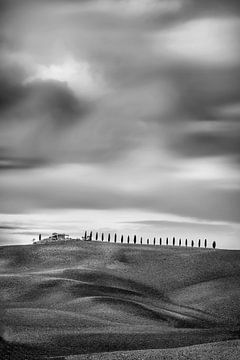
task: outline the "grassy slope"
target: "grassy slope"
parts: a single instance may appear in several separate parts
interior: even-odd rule
[[[70,356],[65,358],[67,360],[157,360],[161,359],[168,360],[207,360],[211,359],[224,360],[239,360],[240,348],[240,340],[232,340],[234,341],[229,341],[198,345],[186,347],[182,347],[173,349],[157,349],[134,351],[122,352],[102,353],[99,357],[99,354],[85,355]]]
[[[0,304],[2,309],[0,334],[5,341],[20,346],[27,346],[26,351],[30,353],[38,349],[39,354],[78,354],[76,353],[175,347],[235,338],[239,336],[240,313],[239,297],[240,293],[240,251],[228,251],[150,246],[73,242],[36,246],[13,246],[0,248],[0,283],[1,291]]]

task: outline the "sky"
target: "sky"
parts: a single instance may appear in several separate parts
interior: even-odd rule
[[[211,242],[215,240],[219,248],[240,249],[240,122],[240,84],[239,80],[240,60],[240,5],[238,0],[78,0],[0,0],[0,220],[0,245],[29,243],[41,233],[45,236],[55,231],[63,231],[73,236],[80,236],[87,230],[142,236],[147,238],[172,236],[196,240],[206,238]]]

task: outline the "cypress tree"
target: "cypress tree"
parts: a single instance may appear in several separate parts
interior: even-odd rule
[[[188,240],[186,238],[185,243],[186,248],[188,245]]]
[[[141,236],[140,243],[142,246],[142,238]]]
[[[173,237],[173,246],[175,246],[175,237]]]
[[[121,237],[121,243],[123,243],[123,234]]]
[[[102,238],[101,236],[103,242],[104,240],[104,233],[102,233]]]
[[[137,238],[135,234],[134,236],[134,244],[136,244],[137,240]]]
[[[98,232],[96,232],[96,237],[95,238],[97,242],[98,239]]]
[[[214,240],[212,244],[213,249],[217,248],[216,247],[216,242]]]
[[[127,242],[129,245],[130,239],[129,234],[127,238]]]
[[[204,243],[204,247],[207,248],[207,239],[205,239]]]
[[[179,246],[181,246],[181,237],[179,240]]]
[[[168,245],[168,236],[166,239],[166,245]]]
[[[156,243],[156,238],[154,236],[154,246]]]
[[[115,244],[117,241],[117,234],[115,232],[114,239]]]
[[[160,236],[159,244],[162,245],[162,238]]]
[[[111,236],[109,232],[108,237],[108,241],[109,243],[111,239],[110,238]]]
[[[89,239],[90,237],[90,241],[92,241],[92,230],[90,233]]]
[[[87,238],[87,231],[85,231],[84,239],[86,240]]]
[[[194,247],[194,241],[192,239],[191,246]]]
[[[147,239],[147,243],[149,246],[149,239]]]
[[[200,249],[201,245],[201,240],[199,238],[198,242],[198,246]]]

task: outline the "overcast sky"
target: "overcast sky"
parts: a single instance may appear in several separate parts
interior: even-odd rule
[[[1,215],[0,240],[1,244],[28,242],[39,232],[65,231],[71,234],[81,234],[86,229],[142,234],[146,236],[187,236],[195,239],[207,237],[225,248],[240,248],[239,232],[240,228],[240,83],[239,79],[240,61],[240,5],[238,0],[84,0],[0,0],[0,77],[1,81],[0,104],[0,211]]]

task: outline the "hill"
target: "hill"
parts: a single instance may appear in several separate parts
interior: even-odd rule
[[[101,353],[107,358],[104,352],[116,352],[125,359],[134,354],[139,358],[141,351],[152,349],[168,349],[217,342],[228,344],[237,343],[225,341],[239,339],[240,317],[240,251],[212,250],[193,248],[100,243],[95,242],[69,241],[55,244],[20,246],[8,246],[0,248],[0,309],[0,331],[1,341],[0,346],[3,353],[10,353],[10,359],[25,357],[32,358],[60,357],[67,358],[78,354]],[[169,351],[169,359],[173,358],[173,350]],[[233,346],[228,346],[230,353]],[[129,351],[126,356],[122,351]]]

